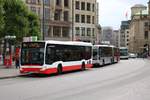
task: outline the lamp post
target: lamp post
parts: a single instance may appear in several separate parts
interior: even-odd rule
[[[43,24],[42,22],[43,27],[42,31],[43,29],[42,33],[43,31],[43,40],[45,40],[45,0],[43,0],[43,17],[42,15],[43,19],[42,17],[43,21],[42,19]]]
[[[74,0],[72,0],[72,41],[74,41],[74,8],[75,10],[74,4]]]

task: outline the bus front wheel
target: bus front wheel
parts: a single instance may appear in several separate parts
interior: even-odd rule
[[[85,67],[85,63],[83,61],[81,68],[81,70],[85,70],[86,68]]]

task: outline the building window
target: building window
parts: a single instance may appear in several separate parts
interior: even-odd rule
[[[61,5],[61,0],[56,0],[56,5],[59,6]]]
[[[32,12],[36,13],[36,7],[32,7],[30,8]]]
[[[69,7],[69,0],[64,0],[64,7]]]
[[[87,23],[89,23],[90,25],[91,21],[91,16],[89,15],[87,15]]]
[[[56,10],[54,16],[54,20],[60,20],[61,18],[61,11],[60,10]]]
[[[75,19],[78,24],[80,21],[80,15],[78,14],[76,14]]]
[[[148,26],[148,22],[145,22],[144,25],[146,28]]]
[[[143,18],[147,18],[147,15],[143,15]]]
[[[68,11],[64,11],[64,21],[69,21],[69,12]]]
[[[144,35],[144,39],[148,39],[148,31],[145,31]]]
[[[80,28],[78,27],[75,28],[76,32],[76,36],[80,36]]]
[[[96,17],[92,16],[92,24],[95,24],[95,18]]]
[[[31,4],[36,4],[36,0],[31,0],[31,2],[30,0]]]
[[[62,30],[62,36],[65,37],[69,37],[69,28],[68,27],[64,27]]]
[[[26,4],[30,3],[30,0],[26,0],[25,3],[28,3]]]
[[[81,2],[81,10],[85,10],[85,2]]]
[[[81,15],[81,23],[85,23],[85,15]]]
[[[92,36],[95,37],[95,29],[93,27],[92,32]]]
[[[91,28],[87,28],[87,36],[91,36]]]
[[[50,9],[48,8],[43,8],[46,10],[44,10],[45,12],[44,15],[45,13],[44,18],[46,19],[50,19]]]
[[[41,10],[42,9],[38,8],[38,16],[41,16]]]
[[[95,4],[93,4],[92,7],[92,11],[95,12]]]
[[[48,6],[50,5],[50,0],[44,0],[44,4]]]
[[[37,0],[38,4],[41,4],[41,0]]]
[[[52,27],[49,27],[48,32],[49,33],[45,36],[52,37],[51,28]]]
[[[61,28],[59,27],[53,27],[53,36],[56,37],[60,37],[61,32]]]
[[[76,9],[79,10],[80,8],[80,2],[78,1],[76,1],[75,5],[76,3]]]
[[[87,3],[87,11],[91,11],[91,4],[89,3]]]
[[[85,36],[85,28],[83,27],[81,28],[82,34],[82,36]]]

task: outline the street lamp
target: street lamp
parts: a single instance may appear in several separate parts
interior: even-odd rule
[[[42,26],[43,24],[43,30],[42,28],[43,32],[43,40],[45,40],[45,23],[44,25],[45,21],[45,0],[43,0],[43,21]]]
[[[74,7],[75,3],[74,5],[74,0],[72,0],[72,38],[71,36],[72,40],[73,42],[74,40]]]

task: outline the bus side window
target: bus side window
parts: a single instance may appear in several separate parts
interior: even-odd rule
[[[55,53],[54,48],[48,47],[47,46],[46,53],[46,64],[50,64],[54,62],[55,61],[54,56]]]

